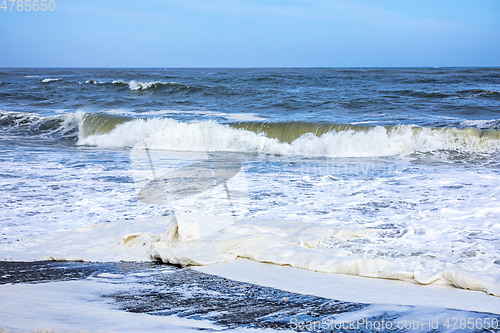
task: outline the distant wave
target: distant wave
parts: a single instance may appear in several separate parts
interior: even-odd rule
[[[47,83],[61,81],[61,79],[59,78],[46,78],[41,81],[43,83]]]
[[[118,88],[121,90],[126,87],[129,91],[138,92],[153,92],[161,94],[177,94],[188,95],[198,93],[215,96],[232,95],[238,95],[234,88],[223,85],[191,85],[173,81],[154,81],[124,80],[100,79],[94,79],[94,78],[83,81],[76,82],[70,82],[59,79],[48,79],[50,78],[40,81],[44,83],[51,83],[59,81],[66,83],[75,84],[97,86],[103,86],[107,88]]]
[[[85,81],[85,83],[90,84],[95,84],[93,85],[100,84],[105,84],[105,82],[100,81],[92,79]]]
[[[464,90],[459,92],[459,94],[472,96],[475,97],[488,97],[498,99],[500,99],[500,91],[483,89],[471,89],[469,90]]]
[[[131,91],[149,91],[165,89],[168,92],[192,92],[202,90],[202,87],[196,87],[176,82],[150,81],[141,81],[133,80],[129,81],[117,80],[110,81],[93,79],[89,79],[84,82],[80,82],[80,84],[101,85],[123,87],[127,87]]]
[[[467,126],[478,128],[484,130],[500,130],[500,119],[495,119],[493,120],[465,120],[461,122],[462,125]]]
[[[438,91],[404,90],[398,90],[382,91],[382,93],[388,95],[396,97],[404,96],[422,98],[436,99],[455,98],[463,98],[480,97],[487,98],[500,99],[500,91],[484,89],[468,89],[470,90],[450,91]]]
[[[118,85],[128,86],[131,91],[141,91],[155,89],[165,87],[169,87],[189,89],[194,89],[194,87],[175,82],[171,82],[153,81],[144,82],[133,80],[127,82],[119,80],[116,80],[111,83]]]

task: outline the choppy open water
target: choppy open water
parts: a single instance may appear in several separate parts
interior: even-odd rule
[[[185,264],[208,264],[243,257],[259,261],[296,266],[312,270],[431,283],[443,283],[500,296],[500,69],[492,68],[378,69],[0,69],[0,206],[0,253],[3,259],[156,260]],[[214,155],[242,163],[235,181],[219,185],[192,198],[166,203],[138,199],[141,187],[155,178]],[[171,224],[172,213],[182,210],[188,217]],[[229,185],[233,202],[228,203],[223,185]]]

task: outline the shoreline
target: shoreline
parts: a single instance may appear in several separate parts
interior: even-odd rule
[[[1,329],[17,331],[44,329],[68,331],[82,330],[95,331],[134,331],[134,325],[123,327],[117,319],[121,316],[138,316],[136,320],[143,328],[155,321],[154,327],[163,329],[169,325],[182,331],[259,330],[321,331],[329,331],[329,325],[316,330],[314,325],[338,323],[334,331],[353,332],[353,325],[358,325],[358,331],[372,332],[368,326],[383,322],[393,325],[422,318],[422,324],[439,322],[440,328],[444,330],[447,318],[472,318],[479,322],[493,318],[500,319],[498,314],[456,310],[432,306],[352,302],[306,293],[300,293],[283,290],[292,288],[282,281],[288,280],[292,283],[307,282],[318,290],[327,290],[331,287],[314,272],[308,277],[290,273],[293,268],[268,265],[259,263],[253,264],[247,260],[237,260],[236,263],[193,268],[184,268],[152,262],[112,262],[108,263],[43,261],[27,262],[0,261],[0,298],[5,307],[0,314]],[[268,283],[261,284],[245,282],[241,277],[253,270],[251,277]],[[240,274],[239,280],[227,278],[231,271]],[[203,272],[217,270],[225,277]],[[395,332],[386,326],[378,332]],[[61,303],[66,301],[73,305],[61,308]],[[345,285],[336,287],[338,292],[350,286]],[[23,320],[16,321],[15,315],[22,315]],[[374,295],[384,293],[388,290],[377,290]],[[266,285],[280,283],[282,288]],[[91,315],[95,308],[100,309],[98,314]],[[358,291],[363,293],[363,285],[358,285]],[[364,326],[359,329],[360,320],[364,320]],[[411,331],[403,326],[401,332]],[[16,304],[14,309],[7,304]],[[71,311],[64,317],[64,311]]]

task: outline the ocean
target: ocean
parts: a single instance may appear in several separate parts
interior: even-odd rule
[[[58,260],[104,262],[157,261],[185,266],[205,266],[242,259],[318,272],[405,281],[420,285],[444,285],[480,292],[496,300],[500,293],[500,68],[362,68],[168,69],[0,69],[0,256],[2,260]]]

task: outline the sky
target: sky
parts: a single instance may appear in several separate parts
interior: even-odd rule
[[[244,0],[50,0],[52,10],[25,11],[36,0],[6,1],[0,9],[0,67],[190,67],[365,67],[500,66],[500,0]],[[20,1],[23,7],[16,7]]]

